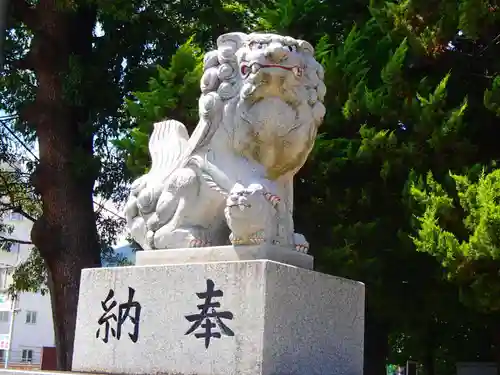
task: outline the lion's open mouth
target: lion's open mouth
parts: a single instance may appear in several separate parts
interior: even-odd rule
[[[251,73],[256,73],[260,70],[264,68],[276,68],[286,70],[291,72],[297,77],[301,77],[303,73],[303,68],[299,66],[287,66],[276,64],[266,64],[253,63],[249,64],[242,64],[240,70],[243,77],[245,78]]]
[[[241,211],[242,210],[245,208],[251,208],[251,205],[249,204],[230,204],[232,205],[227,205],[228,208],[234,208],[238,207]]]

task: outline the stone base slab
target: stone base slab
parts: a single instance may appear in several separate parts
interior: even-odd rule
[[[228,375],[361,375],[363,370],[364,302],[364,284],[272,261],[259,260],[215,263],[87,269],[82,272],[72,371],[82,372],[126,374]],[[213,290],[214,298],[208,298],[207,291]],[[196,314],[204,316],[198,323]],[[123,322],[120,330],[116,322]]]
[[[64,371],[42,370],[25,370],[5,369],[1,368],[0,371],[0,375],[109,375],[105,374],[91,373],[93,374],[85,373],[81,373],[70,371]]]
[[[299,252],[294,249],[286,247],[269,245],[263,245],[245,246],[225,246],[193,248],[157,250],[140,251],[136,253],[136,265],[140,266],[151,265],[183,264],[188,263],[204,263],[234,261],[259,260],[270,260],[307,269],[313,269],[313,262],[314,258],[310,255]]]

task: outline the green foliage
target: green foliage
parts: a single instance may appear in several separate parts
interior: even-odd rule
[[[311,17],[311,14],[320,14],[327,10],[327,3],[313,0],[301,0],[297,1],[291,0],[285,1],[276,1],[262,8],[261,13],[261,18],[259,18],[259,23],[263,30],[268,30],[280,33],[286,33],[292,30],[297,21],[303,21],[306,19]]]
[[[196,106],[193,102],[193,99],[200,94],[199,83],[203,70],[203,56],[199,47],[193,43],[193,38],[191,38],[181,46],[172,57],[169,68],[167,69],[157,65],[157,77],[151,77],[147,85],[150,91],[134,93],[135,100],[131,99],[126,100],[127,108],[131,115],[136,121],[139,127],[151,127],[151,123],[159,120],[165,117],[170,112],[176,109],[186,117],[191,123],[196,122],[197,116]]]
[[[254,31],[270,31],[289,35],[307,40],[314,45],[327,34],[336,43],[342,43],[348,31],[356,24],[362,25],[369,20],[370,16],[367,0],[358,0],[342,1],[338,2],[333,6],[326,1],[302,0],[297,1],[289,0],[272,0],[260,3],[264,3],[255,10],[257,18],[252,29],[257,29]]]
[[[484,103],[485,107],[500,117],[500,75],[496,75],[492,81],[491,90],[486,88],[484,95]]]
[[[149,163],[148,144],[148,139],[153,129],[153,124],[166,118],[173,118],[182,122],[192,131],[198,119],[198,98],[201,93],[199,86],[203,71],[203,54],[199,46],[194,43],[191,37],[187,42],[180,46],[170,61],[168,68],[157,66],[157,75],[149,79],[148,85],[149,91],[139,92],[134,92],[134,99],[126,99],[126,106],[131,118],[136,125],[126,136],[114,143],[127,154],[127,166],[135,176],[146,172]]]
[[[16,295],[22,292],[40,293],[44,295],[49,291],[47,285],[47,269],[44,261],[39,252],[36,248],[33,248],[30,253],[26,261],[17,266],[12,277],[12,284],[10,284],[8,292],[12,295]]]
[[[20,139],[13,136],[14,132],[15,118],[10,118],[6,117],[5,119],[0,118],[0,226],[1,224],[1,217],[11,212],[16,212],[22,215],[26,218],[33,220],[39,216],[41,212],[38,197],[30,183],[30,174],[33,170],[35,165],[32,156],[27,154],[23,144]]]
[[[368,310],[382,324],[389,321],[394,333],[406,338],[398,349],[426,359],[427,338],[452,342],[468,342],[466,327],[451,339],[453,327],[470,324],[455,319],[458,310],[464,315],[471,314],[466,307],[459,307],[455,286],[442,280],[442,266],[426,253],[415,253],[412,238],[415,232],[415,204],[410,195],[412,176],[424,176],[430,171],[441,180],[451,171],[462,172],[476,164],[499,157],[498,149],[490,139],[499,134],[490,111],[483,103],[483,95],[493,87],[488,79],[478,78],[497,70],[492,51],[488,50],[489,61],[470,54],[471,38],[455,36],[458,23],[457,12],[437,12],[449,8],[450,2],[428,3],[413,1],[371,4],[373,19],[352,29],[339,39],[332,35],[324,35],[317,47],[317,57],[326,68],[327,114],[310,160],[299,174],[295,187],[296,201],[296,224],[309,239],[320,270],[361,280],[366,283]],[[430,332],[427,327],[436,320],[435,332]],[[453,42],[454,48],[446,47],[449,40]],[[490,41],[497,35],[489,33]]]
[[[461,285],[465,301],[482,310],[493,311],[500,309],[500,305],[497,297],[500,290],[500,279],[498,275],[498,261],[500,257],[500,169],[487,173],[483,172],[475,182],[465,175],[451,175],[455,183],[456,189],[453,195],[449,194],[441,184],[437,183],[430,172],[427,177],[424,184],[413,184],[411,188],[411,194],[416,201],[424,207],[424,213],[417,217],[420,223],[418,234],[414,239],[415,245],[419,251],[426,252],[436,257],[447,271],[450,278],[455,280]],[[463,228],[461,232],[448,228],[451,216],[463,213]]]

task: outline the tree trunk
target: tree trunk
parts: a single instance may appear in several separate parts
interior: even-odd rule
[[[48,283],[52,305],[52,313],[54,325],[54,332],[56,345],[57,365],[57,370],[71,370],[78,299],[79,291],[80,275],[82,268],[94,267],[99,266],[99,259],[91,259],[92,251],[82,255],[80,250],[77,254],[72,254],[68,252],[62,254],[62,257],[50,259],[51,266],[47,265],[49,278]]]
[[[49,168],[44,169],[44,153],[40,151],[41,162],[37,172],[37,187],[41,193],[43,205],[43,214],[33,227],[32,234],[33,243],[36,245],[47,264],[52,302],[58,370],[70,370],[72,361],[74,335],[81,269],[100,266],[100,249],[97,238],[92,200],[92,189],[87,186],[76,186],[69,174],[60,180],[55,176],[62,177],[66,173]],[[71,169],[69,165],[65,168]]]
[[[378,319],[367,311],[365,316],[364,355],[364,375],[386,375],[386,368],[389,349],[389,344],[388,340],[389,334],[389,325],[385,322]]]
[[[45,261],[49,272],[58,366],[58,370],[71,370],[74,335],[81,269],[100,266],[100,253],[93,206],[93,189],[98,169],[93,158],[93,133],[87,86],[92,85],[86,72],[91,65],[93,30],[96,18],[96,10],[89,5],[81,6],[56,0],[39,0],[35,7],[19,6],[26,18],[26,24],[32,29],[33,37],[30,51],[25,62],[26,66],[34,71],[37,79],[36,99],[20,113],[22,119],[28,122],[35,129],[38,140],[40,161],[32,177],[32,183],[41,196],[43,213],[32,228],[32,241]],[[23,0],[16,0],[15,4],[22,4]],[[88,5],[92,2],[80,2]]]

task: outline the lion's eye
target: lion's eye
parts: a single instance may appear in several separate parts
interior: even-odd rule
[[[291,52],[295,52],[297,51],[297,47],[295,45],[292,45],[288,46],[289,51]]]

